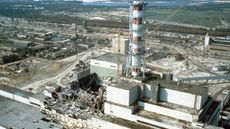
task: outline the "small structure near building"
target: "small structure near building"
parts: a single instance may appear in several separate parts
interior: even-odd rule
[[[80,62],[77,64],[76,63],[75,70],[74,68],[70,74],[70,78],[72,76],[75,80],[79,80],[90,75],[90,73],[89,64],[82,61],[78,61]]]
[[[128,54],[129,44],[129,40],[125,38],[113,38],[112,41],[112,47],[113,53],[117,53],[125,55]]]

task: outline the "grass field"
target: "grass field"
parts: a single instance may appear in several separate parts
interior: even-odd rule
[[[178,9],[178,6],[168,6],[166,5],[161,7],[156,5],[147,8],[146,16],[150,20],[165,21],[185,24],[202,25],[208,27],[214,27],[222,25],[221,20],[230,25],[230,4],[224,3],[208,3],[210,4],[205,4],[197,6],[198,5],[192,6],[184,6]],[[115,14],[109,12],[114,12],[122,8],[124,13],[128,13],[128,8],[120,7],[87,6],[83,6],[76,2],[65,2],[61,3],[55,2],[51,2],[48,4],[42,4],[38,2],[33,2],[19,3],[22,4],[29,5],[33,5],[39,7],[41,6],[45,8],[45,10],[25,10],[21,8],[15,9],[14,7],[14,3],[7,2],[9,3],[0,3],[0,15],[10,17],[16,17],[27,18],[33,20],[42,19],[44,13],[48,12],[53,16],[58,12],[64,12],[65,14],[78,13],[86,13],[86,15],[91,13],[100,14],[100,12],[108,12],[107,16]],[[58,15],[62,18],[63,16]],[[119,17],[123,16],[117,15]]]
[[[201,25],[209,27],[214,27],[220,25],[222,25],[220,20],[223,20],[229,23],[230,25],[230,4],[222,5],[224,4],[212,4],[207,7],[201,6],[190,7],[174,8],[152,8],[148,9],[146,14],[148,18],[148,19],[153,20],[166,21],[170,22],[183,23],[188,24]]]

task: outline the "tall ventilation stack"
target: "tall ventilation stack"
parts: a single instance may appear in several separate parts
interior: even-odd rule
[[[141,76],[141,68],[144,68],[143,58],[142,57],[144,53],[144,13],[145,15],[144,11],[147,4],[141,1],[133,1],[130,5],[129,24],[129,50],[126,61],[126,75],[127,77],[131,75],[131,76],[136,77]],[[144,78],[144,74],[143,72],[143,76]]]

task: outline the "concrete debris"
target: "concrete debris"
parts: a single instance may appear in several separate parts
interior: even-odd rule
[[[45,108],[50,110],[54,110],[59,113],[62,114],[64,114],[68,116],[76,119],[80,118],[81,119],[87,119],[93,117],[99,117],[103,116],[102,110],[103,104],[103,100],[104,88],[102,87],[100,87],[98,92],[88,91],[82,90],[80,87],[72,89],[70,88],[66,88],[58,87],[53,91],[52,92],[52,97],[47,97],[44,103],[45,103]]]

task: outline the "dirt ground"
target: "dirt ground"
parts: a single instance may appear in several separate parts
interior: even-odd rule
[[[53,76],[68,66],[68,64],[72,62],[73,61],[53,61],[44,59],[36,58],[30,58],[23,60],[22,63],[11,64],[8,66],[9,65],[5,65],[5,67],[0,67],[0,77],[2,77],[2,79],[0,79],[0,84],[4,84],[15,87],[22,85],[27,84],[33,81],[39,80],[45,78],[51,77]],[[18,68],[19,65],[22,68]],[[21,70],[25,68],[27,70]]]

